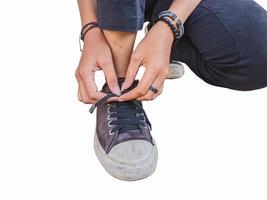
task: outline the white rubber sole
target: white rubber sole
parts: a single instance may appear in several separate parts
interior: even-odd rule
[[[172,61],[169,66],[169,73],[167,79],[174,79],[181,78],[184,74],[184,68],[182,64],[176,61]]]
[[[108,173],[112,176],[118,179],[126,181],[133,181],[143,179],[153,174],[156,168],[157,164],[158,157],[158,153],[156,144],[154,145],[152,150],[149,156],[145,159],[136,163],[120,163],[116,162],[113,160],[107,155],[102,147],[99,142],[97,134],[95,134],[94,139],[94,147],[95,153],[97,157],[101,164]]]

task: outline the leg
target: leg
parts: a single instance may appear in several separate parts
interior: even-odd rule
[[[95,152],[100,162],[109,173],[115,177],[124,180],[137,180],[145,178],[153,173],[157,164],[157,148],[149,130],[151,125],[147,117],[140,101],[115,102],[111,102],[107,104],[107,100],[101,100],[97,106],[97,117],[95,143]],[[99,26],[103,31],[106,39],[112,49],[113,60],[118,77],[124,77],[133,48],[136,32],[142,28],[143,24],[143,12],[145,0],[98,0],[98,16]],[[105,83],[102,90],[110,94],[109,87]],[[130,89],[133,89],[139,83],[135,80]],[[119,84],[123,83],[123,78],[120,78]]]
[[[103,29],[105,37],[111,48],[112,52],[115,69],[118,77],[125,77],[131,54],[132,53],[137,31],[143,28],[144,17],[143,17],[145,1],[135,0],[128,1],[110,0],[98,0],[97,4],[98,18],[100,28]]]
[[[104,34],[106,39],[110,46],[112,53],[115,70],[118,77],[125,77],[131,54],[132,53],[135,40],[136,36],[136,33],[130,32],[120,32],[114,31],[104,30]]]
[[[267,86],[267,20],[267,12],[252,0],[219,0],[215,1],[211,0],[203,0],[189,18],[185,24],[186,34],[173,49],[172,58],[185,62],[197,75],[205,81],[213,85],[239,90],[249,90],[258,89]],[[165,9],[166,5],[162,10]]]

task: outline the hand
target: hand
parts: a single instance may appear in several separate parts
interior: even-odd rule
[[[139,83],[136,88],[127,93],[126,93],[119,97],[118,101],[126,101],[134,99],[141,100],[153,100],[162,93],[164,81],[168,75],[169,69],[169,65],[171,49],[174,38],[173,34],[168,25],[163,22],[159,21],[153,26],[147,35],[132,54],[129,66],[128,67],[124,83],[122,87],[122,90],[129,88],[133,82],[138,71],[140,66],[143,65],[145,68],[145,72]],[[152,84],[156,88],[160,91],[156,94],[149,89]]]
[[[115,94],[120,95],[120,90],[117,79],[112,59],[112,56],[110,48],[101,30],[97,28],[94,28],[87,33],[84,39],[84,46],[79,65],[76,71],[75,75],[78,82],[78,96],[80,101],[87,104],[92,104],[106,95],[105,93],[99,92],[95,82],[95,72],[102,69],[105,75],[107,83],[111,91]],[[116,100],[116,97],[109,100]]]

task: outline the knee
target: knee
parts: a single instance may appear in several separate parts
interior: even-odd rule
[[[246,81],[239,81],[233,82],[228,85],[228,88],[231,89],[241,91],[251,91],[259,89],[261,89],[267,86],[267,82],[266,80],[261,82],[256,80],[248,80]]]
[[[219,68],[215,66],[209,66],[211,65],[206,66],[206,72],[209,76],[205,76],[206,82],[210,83],[210,84],[235,90],[242,91],[250,91],[259,89],[263,88],[267,86],[267,62],[265,66],[263,66],[263,65],[255,67],[251,66],[243,67],[238,66],[234,67],[227,67]]]
[[[251,91],[263,88],[267,86],[267,70],[262,70],[261,73],[250,73],[250,70],[249,70],[245,73],[238,73],[238,70],[236,73],[232,74],[226,74],[226,77],[228,77],[225,81],[225,86],[230,89],[241,91]]]

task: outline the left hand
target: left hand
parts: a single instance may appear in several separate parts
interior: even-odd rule
[[[145,72],[139,83],[136,88],[126,93],[118,98],[118,101],[127,101],[135,99],[140,100],[153,100],[162,93],[163,89],[163,85],[165,80],[168,75],[171,49],[174,38],[173,34],[168,25],[161,21],[159,21],[153,26],[145,38],[140,43],[132,54],[125,78],[125,81],[122,87],[122,90],[129,88],[135,79],[135,77],[141,65],[145,66]],[[149,89],[151,85],[156,88],[157,88],[158,92],[156,94]]]

